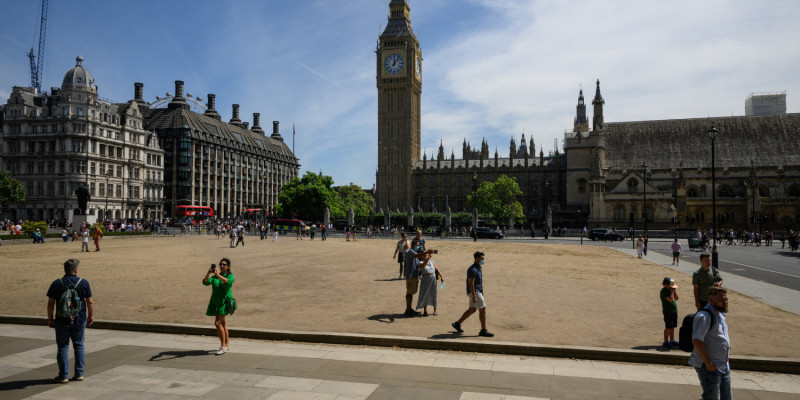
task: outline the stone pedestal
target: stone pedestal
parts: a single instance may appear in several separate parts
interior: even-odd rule
[[[75,228],[79,227],[82,223],[86,223],[91,226],[92,225],[97,222],[97,216],[95,215],[73,215],[72,220],[73,228]]]

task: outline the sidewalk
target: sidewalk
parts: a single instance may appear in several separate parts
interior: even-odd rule
[[[800,315],[800,292],[786,288],[739,276],[727,271],[721,271],[724,282],[724,286],[737,292],[785,311]],[[690,276],[700,268],[699,264],[682,260],[678,266],[672,265],[672,257],[655,252],[651,252],[643,258],[646,260]],[[608,247],[629,255],[633,257],[637,255],[636,250],[629,248],[623,249]],[[693,292],[691,288],[687,288],[689,295]]]
[[[696,399],[700,390],[694,370],[687,366],[656,366],[611,362],[414,350],[233,339],[231,352],[221,356],[213,355],[220,342],[214,337],[176,335],[90,329],[86,330],[86,381],[62,384],[50,383],[56,373],[54,332],[46,327],[22,325],[0,325],[0,390],[6,400],[27,398],[42,399],[265,399],[374,400],[393,399],[492,400],[617,398],[624,399]],[[800,379],[795,375],[733,371],[733,385],[735,398],[797,399],[800,394]]]

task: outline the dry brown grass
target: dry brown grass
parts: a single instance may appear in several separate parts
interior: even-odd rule
[[[211,324],[213,319],[204,315],[211,290],[200,283],[210,264],[229,256],[236,279],[234,290],[240,309],[230,320],[230,326],[268,329],[402,335],[421,337],[449,337],[450,325],[466,309],[465,275],[475,250],[486,252],[485,291],[489,329],[496,334],[494,340],[524,343],[649,349],[658,347],[662,340],[663,323],[658,295],[664,275],[674,277],[680,287],[679,311],[681,317],[692,309],[691,277],[604,247],[497,241],[429,241],[429,246],[441,249],[436,259],[447,286],[439,292],[439,316],[404,318],[404,282],[396,279],[398,266],[391,258],[395,241],[360,239],[356,244],[339,239],[298,241],[291,237],[281,237],[278,243],[247,236],[245,248],[229,249],[228,240],[205,237],[152,238],[148,237],[102,240],[102,252],[80,253],[80,244],[51,241],[43,245],[22,244],[1,247],[4,260],[13,270],[0,284],[7,314],[45,315],[47,285],[61,275],[63,260],[73,257],[81,260],[79,275],[91,282],[98,319]],[[735,293],[730,293],[729,323],[733,354],[800,358],[800,317]],[[465,322],[466,336],[477,335],[479,324],[477,314]]]

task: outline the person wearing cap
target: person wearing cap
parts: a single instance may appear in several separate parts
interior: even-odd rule
[[[677,293],[677,286],[674,280],[668,277],[665,277],[662,282],[663,287],[660,292],[660,297],[662,305],[662,310],[665,326],[663,347],[668,348],[678,347],[678,342],[674,340],[674,335],[675,327],[677,327],[678,317],[677,301],[679,297]]]
[[[701,268],[694,272],[692,280],[696,309],[700,310],[708,304],[708,298],[709,288],[714,287],[719,287],[723,284],[723,280],[717,269],[711,268],[711,255],[707,252],[703,252],[700,256]]]

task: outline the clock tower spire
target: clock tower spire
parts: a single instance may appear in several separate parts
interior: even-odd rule
[[[421,72],[422,55],[419,42],[411,27],[410,8],[406,0],[390,0],[388,22],[385,29],[379,38],[376,54],[376,77],[378,93],[378,169],[376,175],[376,204],[377,208],[406,209],[412,205],[413,189],[412,174],[414,163],[420,159],[421,141]]]

